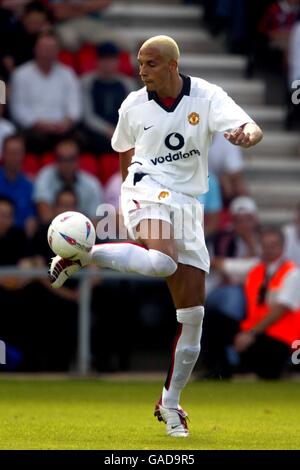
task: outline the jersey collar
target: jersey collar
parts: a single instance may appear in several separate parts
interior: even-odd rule
[[[184,95],[190,96],[191,82],[191,78],[182,74],[180,74],[181,77],[183,81],[183,84],[182,89],[180,93],[177,97],[172,106],[170,107],[165,106],[159,99],[156,93],[157,92],[148,92],[148,101],[153,100],[162,108],[167,112],[173,112],[179,104]]]

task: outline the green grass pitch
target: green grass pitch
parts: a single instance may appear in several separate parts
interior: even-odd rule
[[[34,379],[36,380],[4,379],[0,381],[0,449],[105,449],[113,450],[122,449],[177,450],[214,449],[300,449],[300,384],[295,382],[192,382],[186,389],[182,397],[182,405],[189,412],[191,435],[186,439],[177,439],[166,436],[164,424],[157,421],[153,416],[154,403],[160,394],[161,382],[112,382],[99,379],[80,380],[76,379],[54,380]]]

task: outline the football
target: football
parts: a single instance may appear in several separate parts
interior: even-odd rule
[[[78,212],[69,211],[60,214],[53,219],[48,229],[48,243],[50,247],[55,254],[67,259],[77,260],[78,259],[89,252],[95,243],[96,237],[95,229],[91,221],[84,215]]]

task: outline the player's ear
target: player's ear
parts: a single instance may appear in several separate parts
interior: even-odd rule
[[[172,71],[176,71],[178,67],[178,64],[176,60],[175,59],[171,59],[169,62],[169,66]]]

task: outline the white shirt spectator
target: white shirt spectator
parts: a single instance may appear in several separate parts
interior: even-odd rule
[[[100,182],[93,176],[83,171],[79,170],[76,176],[76,180],[74,185],[74,189],[79,202],[79,211],[91,218],[95,218],[98,205],[103,202],[103,191]],[[49,165],[42,169],[38,175],[35,181],[33,197],[34,201],[37,203],[45,202],[51,205],[54,203],[56,195],[59,191],[63,189],[64,183],[59,176],[55,165]]]
[[[3,143],[6,137],[7,137],[15,133],[16,129],[14,125],[9,121],[4,118],[0,117],[0,159],[2,155],[2,153]]]
[[[28,128],[34,125],[36,121],[40,120],[50,122],[59,122],[66,118],[71,118],[74,122],[78,121],[81,115],[81,108],[80,87],[79,82],[74,73],[71,69],[58,63],[54,65],[48,74],[43,74],[34,61],[30,61],[16,69],[12,77],[11,102],[11,111],[13,119],[23,128]]]
[[[219,177],[221,174],[228,173],[230,174],[240,172],[243,168],[242,153],[239,147],[233,145],[224,138],[223,133],[216,132],[213,138],[212,144],[209,150],[208,157],[208,164],[209,172],[214,174]]]
[[[289,271],[285,276],[282,284],[280,289],[273,290],[267,294],[267,303],[271,305],[274,304],[279,304],[283,305],[292,310],[298,310],[300,306],[300,269],[296,268]],[[282,259],[281,259],[272,263],[268,266],[268,274],[271,275],[277,271],[282,263],[286,258]]]
[[[290,259],[296,263],[300,268],[300,238],[299,227],[294,224],[287,224],[283,229],[285,240],[285,251],[284,251],[286,259]],[[299,291],[300,289],[300,283],[299,285]]]

